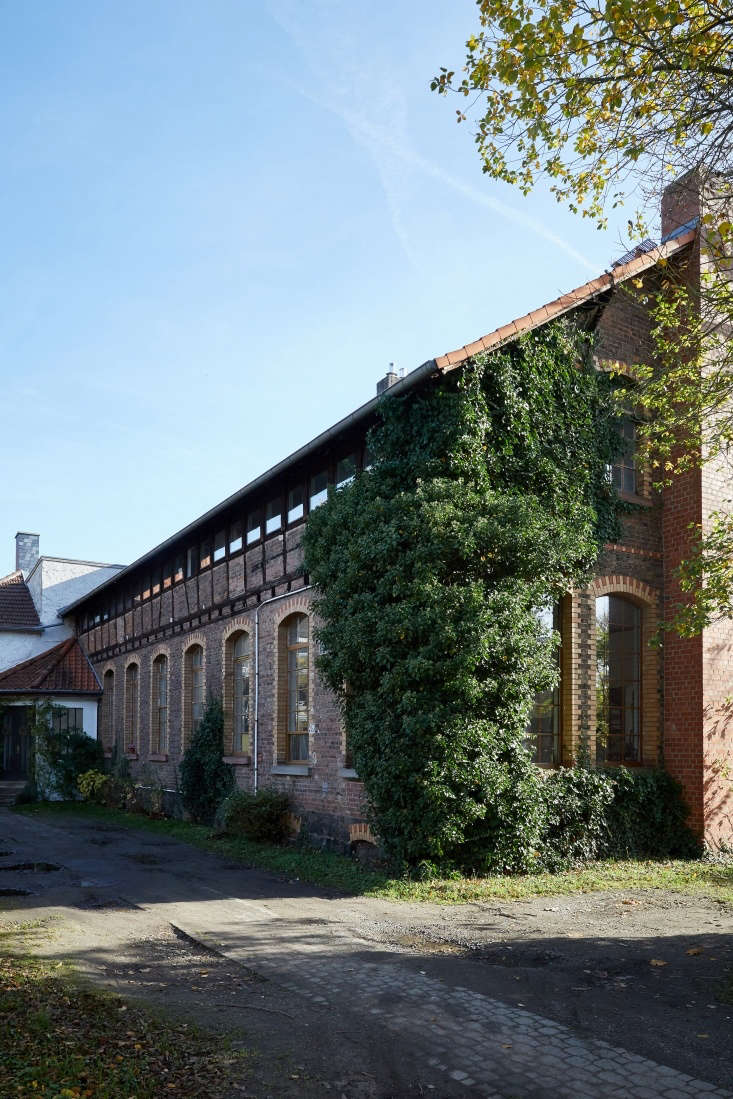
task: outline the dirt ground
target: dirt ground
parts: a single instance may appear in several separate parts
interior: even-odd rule
[[[723,1089],[733,1087],[733,910],[718,902],[662,892],[625,892],[453,906],[338,897],[320,889],[235,865],[167,839],[69,818],[52,826],[5,812],[0,821],[0,891],[27,889],[27,894],[0,896],[5,928],[14,921],[40,921],[33,949],[44,957],[69,959],[86,976],[114,991],[234,1036],[235,1043],[255,1053],[239,1094],[259,1098],[334,1094],[339,1099],[396,1099],[416,1095],[454,1096],[470,1090],[430,1066],[430,1048],[408,1024],[427,999],[435,999],[439,1033],[458,1051],[465,1021],[453,1005],[483,1001],[564,1026],[584,1040],[600,1041]],[[572,1095],[545,1080],[500,1095]],[[36,869],[42,860],[58,869]]]

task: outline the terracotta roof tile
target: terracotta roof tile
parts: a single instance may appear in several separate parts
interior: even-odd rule
[[[89,661],[75,638],[70,638],[44,652],[0,673],[0,693],[68,693],[101,694],[101,688]]]
[[[40,621],[33,600],[25,582],[21,571],[16,571],[0,579],[0,630],[4,627],[22,628],[27,627],[40,627]]]
[[[665,259],[683,249],[695,239],[695,228],[650,250],[573,290],[560,296],[547,304],[501,327],[464,347],[435,358],[436,368],[444,372],[459,365],[476,353],[475,349],[480,343],[485,351],[496,349],[503,343],[554,319],[635,275],[652,267],[661,259]]]

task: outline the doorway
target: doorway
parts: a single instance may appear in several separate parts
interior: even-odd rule
[[[0,734],[2,743],[0,779],[17,781],[29,778],[31,755],[31,735],[29,731],[29,718],[33,711],[33,707],[23,706],[9,706],[0,718]]]

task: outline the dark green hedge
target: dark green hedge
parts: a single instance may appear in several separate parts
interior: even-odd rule
[[[256,794],[240,790],[234,792],[223,802],[217,814],[217,822],[223,832],[234,835],[241,835],[251,840],[266,843],[282,843],[287,836],[289,829],[286,815],[290,808],[288,796],[271,789],[262,789]]]
[[[596,771],[579,765],[573,768],[561,768],[548,774],[543,787],[545,822],[539,855],[546,869],[559,869],[574,862],[603,858],[664,858],[693,856],[700,853],[700,844],[686,823],[688,813],[679,784],[664,770],[639,771],[622,768]]]

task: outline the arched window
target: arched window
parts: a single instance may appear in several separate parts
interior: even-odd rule
[[[278,738],[278,756],[280,762],[301,762],[309,759],[308,731],[310,718],[309,709],[309,628],[308,617],[304,614],[294,614],[285,619],[279,629],[278,710],[279,719]]]
[[[561,691],[559,682],[554,689],[540,692],[536,695],[526,730],[525,745],[531,753],[535,763],[547,766],[558,766],[560,761],[561,707]],[[543,634],[547,637],[554,631],[561,632],[560,605],[538,608],[538,615]],[[556,658],[560,666],[560,652],[559,647],[556,651]]]
[[[133,753],[138,751],[138,736],[139,728],[138,724],[139,702],[139,668],[137,663],[132,663],[127,666],[125,674],[125,751]]]
[[[204,705],[204,657],[202,645],[195,644],[186,650],[185,659],[184,716],[184,747],[200,722],[203,715]]]
[[[596,599],[596,752],[598,762],[625,763],[639,763],[642,758],[641,729],[641,609],[629,600],[617,595],[605,595]]]
[[[233,753],[246,753],[249,749],[250,721],[250,679],[251,667],[249,634],[241,633],[235,639],[232,652],[232,668],[233,732]]]
[[[115,742],[114,729],[114,672],[111,668],[105,672],[103,679],[103,693],[101,711],[101,739],[104,746],[110,751],[113,747]]]
[[[161,654],[154,659],[152,668],[151,731],[150,751],[154,754],[166,752],[167,742],[168,694],[168,660],[166,654]]]

